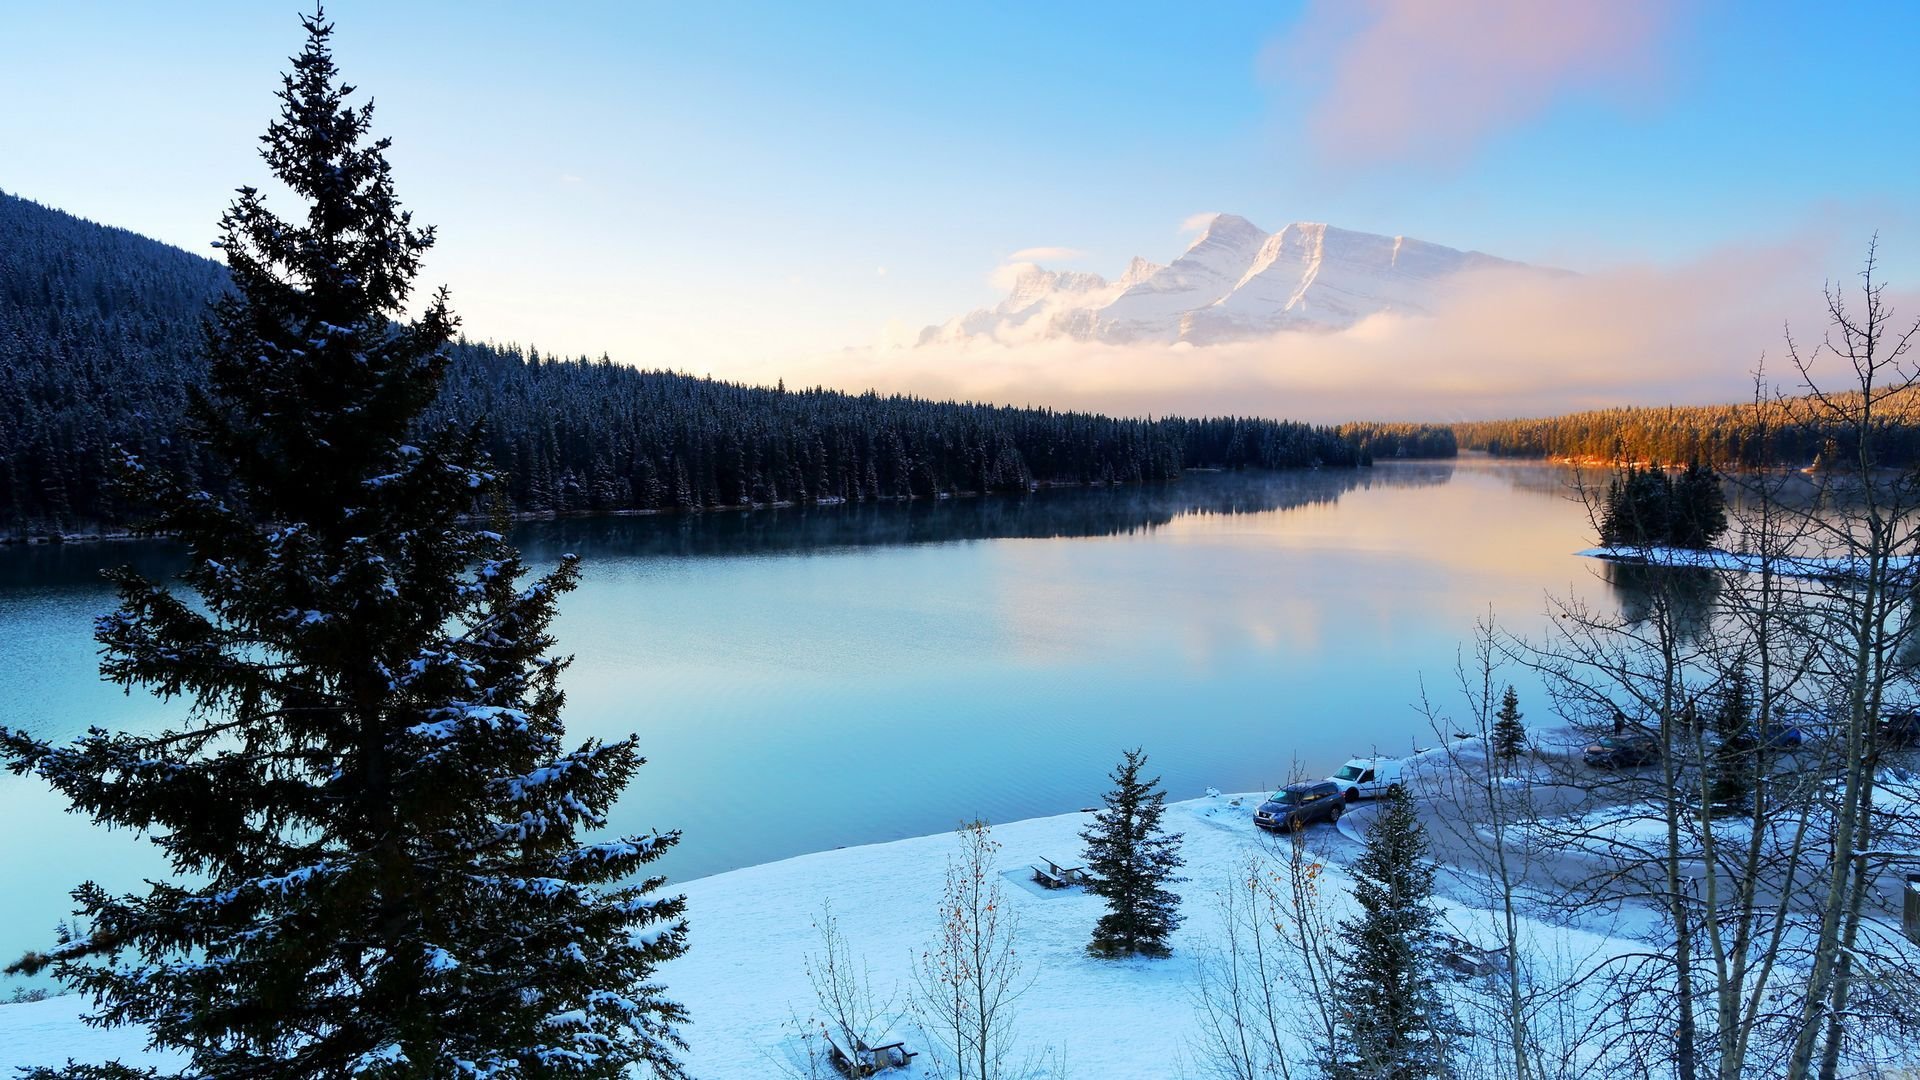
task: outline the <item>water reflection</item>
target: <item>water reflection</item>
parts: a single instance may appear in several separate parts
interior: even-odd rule
[[[1666,612],[1678,637],[1687,641],[1700,641],[1709,629],[1721,588],[1721,576],[1713,571],[1696,567],[1667,567],[1596,559],[1601,579],[1607,583],[1627,623],[1638,624]]]
[[[65,543],[0,546],[0,618],[4,618],[6,603],[38,593],[107,592],[101,573],[106,568],[129,565],[151,579],[169,579],[181,569],[182,560],[174,546],[159,540],[117,540],[89,543]]]
[[[1264,473],[1195,474],[1179,484],[1048,490],[1031,495],[767,509],[739,512],[562,519],[522,523],[512,536],[532,561],[546,562],[569,550],[589,560],[596,551],[613,552],[624,558],[672,556],[727,557],[998,539],[1059,539],[1132,535],[1154,531],[1184,516],[1249,515],[1331,505],[1354,489],[1428,487],[1446,484],[1454,471],[1451,462],[1389,468],[1325,470],[1285,474],[1283,483]]]
[[[669,514],[644,514],[527,521],[516,524],[510,537],[534,564],[550,563],[567,551],[590,557],[597,552],[627,558],[678,557],[731,557],[999,539],[1057,539],[1133,535],[1157,530],[1184,516],[1251,515],[1333,504],[1354,490],[1437,487],[1452,479],[1454,464],[1440,461],[1364,469],[1323,469],[1293,473],[1196,473],[1175,484],[1050,489],[1026,495]],[[160,539],[0,547],[0,601],[41,590],[98,592],[103,568],[130,565],[150,579],[168,580],[179,571],[184,560],[174,545]]]

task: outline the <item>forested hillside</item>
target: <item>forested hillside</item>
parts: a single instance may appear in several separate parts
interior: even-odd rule
[[[1337,429],[1339,434],[1356,442],[1367,459],[1432,459],[1457,457],[1457,437],[1451,427],[1436,424],[1394,423],[1363,421],[1342,424]]]
[[[443,396],[427,418],[430,424],[484,421],[491,454],[509,471],[511,510],[531,513],[723,507],[780,502],[856,501],[1026,489],[1040,485],[1173,480],[1183,469],[1362,465],[1371,454],[1418,457],[1413,432],[1379,432],[1367,442],[1331,428],[1247,418],[1142,420],[834,392],[750,387],[599,361],[542,357],[535,350],[462,342],[455,346]],[[85,530],[126,520],[109,492],[112,446],[124,443],[149,460],[217,484],[217,476],[176,436],[204,367],[197,347],[207,301],[226,288],[225,267],[175,248],[0,193],[0,533]]]
[[[1802,400],[1757,404],[1611,408],[1548,418],[1458,423],[1452,426],[1460,448],[1485,451],[1498,456],[1673,462],[1698,461],[1719,466],[1772,467],[1821,467],[1849,455],[1858,440],[1843,427],[1838,438],[1831,437],[1831,426],[1811,424],[1812,408]],[[1920,462],[1920,399],[1904,393],[1878,404],[1882,423],[1874,438],[1878,464],[1889,467]]]

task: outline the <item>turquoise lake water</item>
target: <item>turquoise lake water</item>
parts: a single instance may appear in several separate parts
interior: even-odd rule
[[[1413,707],[1425,686],[1450,704],[1455,656],[1491,607],[1515,631],[1539,626],[1548,594],[1606,597],[1596,565],[1571,554],[1592,542],[1585,512],[1556,467],[1465,459],[1458,463],[1391,463],[1370,470],[1192,475],[1176,485],[953,501],[531,523],[514,535],[538,566],[569,550],[583,556],[584,584],[563,601],[556,636],[577,659],[567,678],[569,730],[581,736],[639,732],[650,762],[616,811],[622,831],[680,828],[685,840],[663,865],[678,880],[811,851],[937,832],[974,817],[1003,822],[1093,805],[1120,750],[1143,745],[1173,798],[1275,786],[1297,768],[1320,775],[1362,750],[1404,751],[1434,738]],[[174,558],[161,544],[105,543],[0,550],[0,711],[5,723],[60,737],[97,725],[136,728],[178,718],[179,709],[98,682],[90,620],[113,605],[98,569],[124,561],[164,574]],[[93,829],[35,780],[0,773],[0,958],[46,943],[79,880],[127,889],[165,869],[139,837]]]

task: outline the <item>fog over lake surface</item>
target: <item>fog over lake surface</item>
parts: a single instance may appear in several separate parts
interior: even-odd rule
[[[639,735],[649,762],[614,813],[619,830],[683,829],[685,841],[661,866],[678,880],[821,849],[927,834],[975,817],[1004,822],[1094,805],[1122,748],[1144,746],[1173,797],[1276,786],[1297,766],[1320,775],[1356,751],[1405,751],[1434,737],[1413,706],[1425,684],[1442,704],[1457,707],[1452,665],[1489,606],[1516,632],[1540,627],[1547,594],[1605,597],[1596,564],[1572,555],[1593,540],[1565,469],[1467,458],[1457,463],[1385,463],[1372,469],[1192,475],[1175,485],[916,503],[537,522],[518,527],[514,539],[541,568],[568,550],[583,556],[584,583],[561,603],[555,634],[577,661],[565,677],[571,737]],[[0,549],[0,707],[5,723],[64,740],[92,726],[141,727],[178,719],[184,708],[99,682],[91,622],[114,605],[98,569],[122,561],[165,574],[179,557],[157,542]],[[92,828],[37,780],[1,774],[0,962],[50,942],[70,887],[87,878],[124,890],[166,869],[144,840]],[[1549,719],[1548,703],[1515,671],[1530,721]]]

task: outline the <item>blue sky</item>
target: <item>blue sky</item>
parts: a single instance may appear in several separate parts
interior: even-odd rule
[[[649,364],[745,375],[790,354],[870,341],[890,322],[913,327],[995,299],[990,273],[1016,249],[1056,245],[1086,252],[1073,266],[1116,274],[1133,253],[1166,262],[1184,246],[1179,224],[1197,211],[1232,210],[1272,230],[1291,220],[1319,220],[1581,269],[1647,262],[1668,266],[1809,229],[1831,240],[1831,262],[1808,269],[1810,283],[1847,270],[1871,228],[1885,232],[1894,277],[1920,269],[1920,233],[1912,222],[1920,180],[1920,80],[1911,75],[1920,5],[1701,4],[1682,8],[1624,46],[1634,61],[1600,77],[1542,75],[1513,115],[1443,145],[1352,161],[1316,142],[1313,125],[1341,47],[1310,40],[1311,13],[1294,4],[1069,5],[388,3],[342,0],[329,6],[343,70],[379,102],[377,127],[393,137],[402,196],[443,234],[428,276],[449,283],[472,334]],[[203,251],[230,188],[263,179],[252,145],[270,114],[277,74],[301,38],[294,7],[250,2],[10,4],[0,23],[0,188]]]

